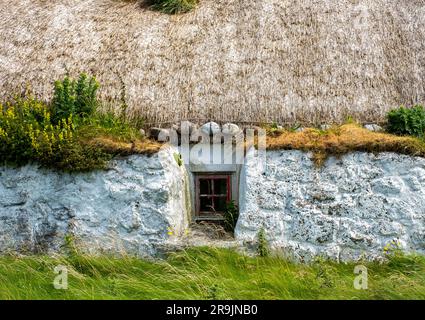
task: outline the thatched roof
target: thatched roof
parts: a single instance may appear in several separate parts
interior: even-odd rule
[[[339,121],[350,115],[365,121],[381,120],[388,109],[402,104],[425,103],[425,0],[203,0],[195,11],[183,15],[171,16],[151,11],[133,2],[114,0],[1,0],[0,5],[0,89],[3,96],[28,83],[44,98],[49,98],[53,80],[63,76],[67,67],[72,75],[84,70],[96,75],[102,84],[101,94],[104,99],[118,103],[123,82],[125,86],[130,113],[144,115],[151,121],[166,121],[185,118],[210,118],[218,120],[264,121]]]

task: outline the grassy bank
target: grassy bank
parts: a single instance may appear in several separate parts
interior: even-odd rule
[[[425,299],[425,256],[394,256],[386,263],[363,263],[368,269],[368,290],[356,290],[352,284],[356,275],[353,271],[356,263],[346,264],[320,261],[308,265],[291,263],[283,259],[270,257],[262,258],[247,257],[226,249],[200,248],[173,254],[165,261],[147,261],[129,257],[121,258],[78,256],[52,258],[43,256],[27,257],[0,257],[0,299],[7,299]],[[64,265],[69,269],[68,290],[58,290],[53,288],[53,281],[56,275],[53,270],[58,265]]]

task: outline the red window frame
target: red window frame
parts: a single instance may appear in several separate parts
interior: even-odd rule
[[[201,211],[201,205],[200,203],[201,197],[208,197],[212,198],[213,205],[215,198],[226,198],[226,202],[230,202],[232,198],[232,194],[231,189],[232,186],[231,181],[231,174],[201,174],[196,176],[195,184],[196,206],[196,216],[199,217],[215,215],[220,215],[224,212],[216,211]],[[215,194],[214,183],[211,184],[211,194],[200,194],[200,180],[226,180],[226,194]]]

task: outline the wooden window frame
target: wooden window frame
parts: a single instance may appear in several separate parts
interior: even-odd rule
[[[224,198],[225,196],[227,202],[230,202],[232,199],[232,174],[228,173],[212,174],[204,173],[202,174],[197,174],[195,177],[195,198],[196,196],[195,203],[196,203],[195,214],[196,218],[207,218],[213,216],[217,218],[224,213],[220,211],[214,212],[207,211],[201,212],[200,207],[200,203],[201,197],[213,197],[213,202],[215,198]],[[212,185],[212,194],[200,194],[200,180],[226,180],[227,182],[226,186],[227,186],[226,194],[214,194],[214,182]]]

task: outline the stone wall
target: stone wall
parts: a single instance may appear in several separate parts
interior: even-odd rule
[[[239,191],[240,216],[236,229],[234,243],[243,246],[256,241],[258,232],[263,226],[270,243],[273,247],[300,260],[309,260],[314,256],[320,255],[339,260],[353,260],[363,256],[373,259],[382,256],[384,246],[396,238],[404,249],[425,253],[425,159],[387,153],[377,155],[366,153],[352,153],[339,158],[331,157],[318,169],[311,160],[311,154],[298,151],[269,151],[265,162],[255,157],[255,151],[250,149],[241,172]],[[0,167],[0,254],[10,251],[57,252],[65,242],[65,238],[70,234],[79,247],[93,253],[108,252],[122,252],[144,256],[157,254],[159,250],[182,246],[188,238],[186,234],[191,213],[188,176],[184,166],[179,167],[173,155],[178,150],[169,147],[152,156],[133,156],[112,161],[109,170],[80,174],[58,173],[31,165],[18,168]]]
[[[63,243],[66,235],[72,235],[78,246],[92,252],[125,252],[142,256],[155,254],[157,247],[182,234],[188,226],[188,219],[185,186],[186,175],[183,167],[179,167],[173,156],[175,150],[168,148],[151,157],[145,156],[134,156],[112,161],[109,170],[80,174],[60,174],[31,165],[18,168],[0,167],[0,252],[15,251],[57,251]]]
[[[246,165],[241,176],[240,215],[236,231],[236,238],[242,241],[255,241],[259,229],[263,227],[272,246],[294,256],[300,260],[309,260],[312,256],[320,255],[340,260],[353,260],[361,257],[376,258],[382,256],[384,246],[394,239],[398,240],[404,249],[425,253],[425,159],[387,153],[376,155],[368,153],[351,153],[340,158],[330,157],[321,168],[316,168],[311,159],[311,154],[295,151],[268,151],[265,167],[256,158],[252,149],[248,154]]]

